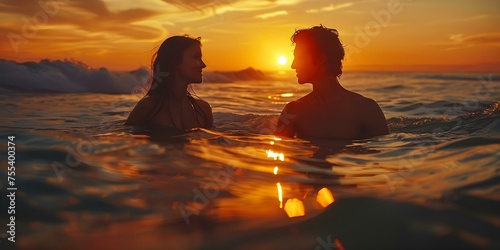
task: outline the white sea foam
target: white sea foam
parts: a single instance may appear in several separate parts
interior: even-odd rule
[[[149,69],[141,68],[131,71],[111,71],[106,68],[92,68],[82,62],[71,60],[57,60],[53,61],[46,59],[37,62],[26,62],[22,63],[6,60],[0,60],[0,88],[13,91],[46,92],[75,93],[94,93],[117,94],[128,94],[133,93],[136,87],[147,84],[150,77]],[[228,72],[204,72],[204,82],[213,82],[224,83],[233,82],[239,80],[265,80],[270,78],[264,75],[261,71],[252,68],[248,68],[240,71]]]

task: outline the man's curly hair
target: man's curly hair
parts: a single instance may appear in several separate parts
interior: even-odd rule
[[[293,44],[305,44],[314,59],[318,57],[318,55],[323,54],[326,56],[325,66],[327,70],[330,70],[332,74],[339,77],[342,73],[342,61],[345,55],[344,47],[338,37],[339,35],[338,30],[328,28],[320,24],[319,26],[314,26],[310,28],[296,30],[294,34],[290,37]]]

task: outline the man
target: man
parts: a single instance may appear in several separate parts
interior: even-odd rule
[[[296,101],[289,102],[283,110],[279,118],[275,135],[290,137],[295,136],[308,139],[318,138],[325,139],[364,139],[389,133],[383,112],[375,101],[343,88],[339,82],[339,78],[342,73],[342,61],[345,54],[344,49],[338,37],[338,32],[334,29],[330,29],[320,25],[307,29],[297,30],[290,39],[295,44],[294,57],[291,68],[296,70],[298,84],[311,83],[313,87],[312,92]]]

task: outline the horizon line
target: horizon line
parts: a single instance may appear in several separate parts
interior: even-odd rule
[[[417,64],[399,65],[395,64],[377,65],[376,64],[366,65],[343,65],[343,72],[455,72],[453,73],[464,72],[470,73],[477,72],[491,72],[500,73],[500,61],[493,62],[489,62],[470,64]],[[94,67],[73,58],[55,59],[44,58],[36,60],[29,60],[21,61],[17,59],[0,58],[0,60],[13,61],[17,63],[35,62],[38,63],[44,60],[52,61],[56,61],[58,60],[67,62],[82,63],[93,69],[105,68],[111,71],[120,71],[124,72],[137,70],[143,68],[149,69],[149,66],[138,66],[133,69],[122,69],[105,66]],[[252,66],[248,66],[237,69],[210,69],[205,72],[229,72],[246,70],[252,68],[252,69],[264,72],[293,72],[294,70],[288,67],[283,69],[262,69]]]

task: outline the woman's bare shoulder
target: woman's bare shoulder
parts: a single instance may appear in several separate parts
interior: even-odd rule
[[[150,114],[154,108],[155,106],[155,99],[150,96],[146,96],[139,100],[129,115],[128,119],[125,123],[125,125],[138,125],[144,123],[144,122]]]
[[[202,113],[203,112],[205,114],[206,122],[204,127],[209,129],[213,127],[213,116],[212,109],[209,103],[199,98],[194,98],[193,96],[193,98],[198,106],[200,107]]]
[[[193,98],[199,106],[205,110],[208,110],[208,108],[211,112],[211,108],[212,109],[210,104],[206,101],[198,98]]]
[[[148,109],[152,109],[155,105],[155,99],[151,96],[147,95],[137,102],[136,107],[138,107]]]

